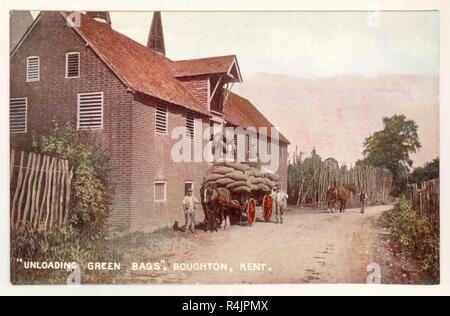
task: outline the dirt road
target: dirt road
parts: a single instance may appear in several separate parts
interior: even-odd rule
[[[186,284],[203,283],[222,283],[243,284],[268,283],[365,283],[367,278],[367,265],[373,262],[374,248],[374,235],[376,231],[376,222],[382,213],[392,208],[392,206],[368,207],[365,215],[360,214],[358,209],[347,210],[345,214],[330,214],[323,211],[303,210],[291,210],[285,213],[285,224],[267,223],[259,220],[253,227],[233,226],[228,230],[215,233],[206,233],[199,231],[192,235],[180,234],[170,242],[171,246],[161,253],[150,255],[147,262],[164,259],[168,268],[166,272],[144,271],[132,271],[128,276],[129,280],[139,283],[182,283]],[[184,271],[174,271],[178,265]],[[262,218],[260,213],[257,218]]]

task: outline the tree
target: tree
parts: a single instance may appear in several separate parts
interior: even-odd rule
[[[422,167],[418,167],[413,170],[411,177],[411,182],[414,183],[420,183],[429,180],[437,178],[439,178],[440,170],[440,162],[439,158],[435,158],[432,162],[429,162]]]
[[[35,133],[32,134],[31,146],[35,152],[69,160],[74,169],[74,177],[73,182],[74,188],[71,208],[72,212],[71,224],[76,227],[87,231],[98,232],[103,228],[108,214],[110,205],[108,197],[109,194],[107,185],[108,171],[108,159],[106,155],[89,132],[83,131],[78,131],[68,123],[60,127],[56,120],[53,120],[52,127],[45,131],[42,131],[39,136]]]
[[[403,115],[395,115],[389,118],[387,117],[383,118],[384,125],[383,129],[374,133],[365,140],[363,153],[365,157],[364,163],[375,167],[382,167],[386,168],[392,172],[397,188],[400,192],[405,190],[409,172],[409,168],[413,165],[409,155],[415,153],[422,147],[418,135],[418,126],[415,121],[409,120]]]

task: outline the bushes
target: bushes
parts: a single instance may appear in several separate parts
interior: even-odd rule
[[[68,160],[74,171],[73,187],[71,200],[69,226],[65,227],[56,227],[47,232],[37,231],[29,229],[16,230],[11,233],[11,281],[16,284],[53,283],[65,283],[68,273],[65,271],[37,270],[27,270],[15,261],[19,259],[37,262],[75,262],[80,265],[93,261],[105,261],[109,256],[106,247],[106,237],[105,224],[109,209],[109,204],[107,186],[108,162],[106,157],[97,145],[89,132],[78,131],[68,123],[61,128],[55,120],[50,130],[37,136],[33,133],[31,148],[38,153]]]
[[[110,253],[106,237],[102,234],[96,233],[90,234],[75,228],[67,226],[62,228],[58,227],[54,228],[47,232],[24,229],[11,232],[11,282],[14,284],[65,284],[70,272],[63,269],[53,270],[26,269],[17,259],[41,263],[46,262],[52,262],[77,263],[80,267],[84,267],[89,262],[95,262],[113,260],[117,260],[117,258],[111,258],[113,254]],[[82,274],[82,283],[89,283],[98,278],[98,276],[86,274]]]
[[[413,209],[410,201],[406,197],[402,196],[395,210],[391,212],[388,218],[388,223],[394,242],[396,242],[405,255],[416,262],[420,271],[429,277],[433,283],[438,283],[440,274],[439,261],[439,223],[438,219],[432,219],[416,213]]]
[[[106,184],[108,171],[107,168],[108,162],[107,157],[97,145],[89,132],[78,131],[67,123],[61,128],[55,120],[52,127],[48,132],[39,136],[33,134],[32,143],[33,150],[39,153],[69,160],[74,169],[74,186],[71,209],[71,224],[81,229],[94,230],[102,229],[108,214],[109,208],[108,194]]]

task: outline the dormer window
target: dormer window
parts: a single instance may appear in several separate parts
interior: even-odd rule
[[[66,53],[66,78],[79,78],[80,76],[80,53],[76,52]]]

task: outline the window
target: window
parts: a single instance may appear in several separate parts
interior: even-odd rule
[[[279,149],[280,159],[283,159],[285,156],[285,148],[280,145]]]
[[[186,116],[186,137],[189,139],[194,139],[195,127],[195,119],[193,114],[192,113],[188,113]]]
[[[78,94],[78,111],[77,128],[81,130],[92,129],[99,129],[103,128],[103,92],[97,92],[93,93],[84,93]]]
[[[66,56],[66,78],[78,78],[80,75],[80,53],[76,52],[71,52],[73,53],[67,53]]]
[[[234,133],[234,137],[233,142],[234,140],[234,145],[237,149],[238,143],[238,134],[236,133]]]
[[[167,182],[161,181],[156,181],[154,187],[154,201],[157,202],[166,202],[167,198]]]
[[[194,182],[192,181],[187,181],[189,182],[185,182],[185,195],[187,195],[189,189],[195,190],[194,189]]]
[[[246,138],[247,150],[247,154],[250,155],[250,146],[251,148],[250,143],[250,137],[247,133]]]
[[[40,80],[40,58],[37,56],[31,56],[27,58],[27,82],[38,81]]]
[[[257,160],[257,151],[256,153],[257,147],[257,140],[255,135],[248,135],[247,133],[247,147],[249,159],[249,161],[253,162]]]
[[[10,98],[10,133],[27,133],[27,98]]]
[[[167,134],[168,130],[168,110],[166,106],[157,105],[156,110],[156,132],[162,134]]]
[[[268,154],[270,155],[272,151],[271,142],[271,140],[267,139],[267,154]]]

